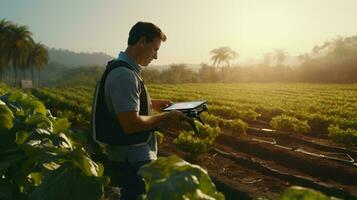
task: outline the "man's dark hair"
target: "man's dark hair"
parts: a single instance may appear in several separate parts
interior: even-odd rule
[[[153,38],[158,38],[163,41],[166,41],[166,36],[161,30],[161,29],[152,23],[147,22],[143,22],[139,21],[132,27],[129,33],[128,44],[129,45],[135,45],[143,35],[145,37],[147,42],[151,42],[155,39]]]

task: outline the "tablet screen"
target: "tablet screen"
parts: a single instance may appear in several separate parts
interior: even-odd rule
[[[190,102],[183,102],[175,103],[164,109],[163,110],[163,111],[178,110],[182,110],[193,109],[207,102],[205,101],[194,101]]]

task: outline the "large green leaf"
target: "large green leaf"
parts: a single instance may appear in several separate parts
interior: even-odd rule
[[[53,122],[53,133],[61,133],[59,132],[67,133],[69,130],[71,123],[66,119],[68,118],[58,118],[54,120],[52,120]]]
[[[205,171],[200,167],[189,163],[176,156],[172,156],[165,158],[159,158],[155,161],[141,167],[138,173],[145,179],[147,193],[144,199],[170,199],[174,200],[189,199],[225,199],[223,194],[217,191],[215,186]]]
[[[21,101],[29,97],[28,96],[28,95],[24,93],[20,92],[13,92],[9,93],[3,96],[7,96],[5,98],[7,102],[14,102],[18,104],[20,104]]]
[[[73,150],[73,146],[69,138],[63,133],[59,133],[58,135],[55,135],[54,142],[55,145],[61,148],[67,149],[69,150]]]
[[[66,138],[64,134],[62,135],[52,135],[49,131],[42,129],[34,129],[29,135],[26,140],[21,147],[27,156],[32,157],[36,157],[39,163],[46,163],[56,161],[60,159],[64,159],[67,153],[72,150],[71,145],[69,142],[68,138]]]
[[[279,200],[336,200],[338,199],[333,197],[331,198],[318,191],[311,189],[298,186],[292,186],[287,189],[279,196]]]
[[[21,105],[24,111],[25,111],[25,115],[31,114],[34,113],[40,113],[46,116],[46,108],[43,103],[37,100],[32,100],[34,99],[27,98],[21,102]]]
[[[39,172],[32,172],[34,173],[30,173],[28,177],[29,177],[35,186],[37,186],[41,184],[43,179],[43,173]]]
[[[13,126],[14,124],[13,122],[14,116],[11,110],[6,106],[4,102],[0,100],[0,133],[10,130]]]
[[[75,147],[76,148],[81,148],[85,146],[86,145],[88,140],[87,135],[86,133],[75,131],[69,130],[67,134],[66,135],[71,139],[73,147],[74,145]]]
[[[26,140],[21,147],[25,153],[29,158],[25,163],[23,167],[28,169],[35,166],[32,165],[36,164],[36,166],[41,166],[49,170],[57,169],[61,163],[70,162],[75,162],[71,156],[73,148],[71,142],[64,133],[56,134],[52,134],[48,131],[43,129],[34,129],[29,135]]]
[[[21,130],[17,132],[16,131],[16,136],[15,143],[18,144],[23,144],[25,142],[29,135],[29,133]]]
[[[36,128],[46,129],[50,131],[54,130],[53,129],[53,125],[51,121],[43,114],[39,113],[36,113],[32,115],[28,115],[28,116],[25,121],[28,125],[33,126]]]
[[[103,198],[104,190],[103,185],[108,181],[106,177],[99,177],[87,176],[82,173],[81,170],[72,167],[64,166],[54,171],[49,173],[43,180],[42,184],[38,187],[30,194],[30,198],[36,200],[64,200],[62,199],[71,200],[85,199],[88,200],[97,200]]]
[[[33,140],[47,138],[51,138],[52,136],[51,132],[45,129],[37,128],[36,128],[32,130],[27,137],[26,141]]]
[[[18,106],[16,106],[12,103],[8,103],[7,105],[12,111],[15,117],[23,116],[25,115],[23,110],[22,107]]]
[[[83,151],[84,150],[77,149],[70,153],[71,160],[73,160],[78,167],[82,170],[82,172],[88,176],[102,176],[104,171],[104,168],[102,164],[101,163],[97,163],[90,159],[90,157],[86,155]]]

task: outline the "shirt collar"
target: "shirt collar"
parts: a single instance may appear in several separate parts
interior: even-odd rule
[[[127,53],[123,52],[120,52],[118,56],[117,60],[121,60],[127,63],[134,68],[134,70],[138,73],[140,73],[141,69],[141,66],[135,63],[133,59],[131,58],[130,57]]]

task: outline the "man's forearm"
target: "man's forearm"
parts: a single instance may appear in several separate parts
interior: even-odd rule
[[[130,134],[136,133],[139,132],[151,130],[160,126],[168,122],[168,114],[170,113],[160,113],[160,114],[149,116],[143,116],[139,115],[133,122],[132,120],[129,126],[122,127],[125,133]]]

